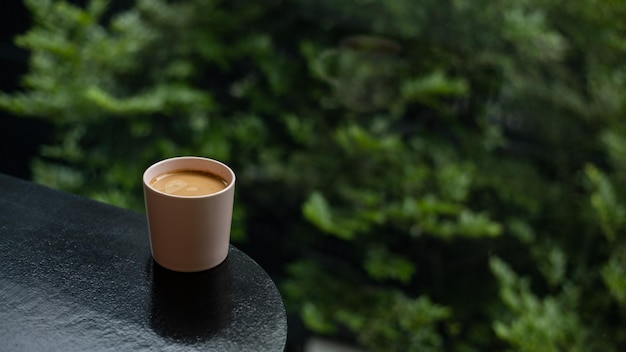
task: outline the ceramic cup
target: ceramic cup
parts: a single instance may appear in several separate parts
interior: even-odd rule
[[[235,185],[235,174],[227,165],[215,160],[198,157],[175,157],[158,162],[147,168],[143,175],[143,185],[152,256],[158,264],[170,270],[182,272],[197,272],[212,268],[223,262],[227,256],[229,248]],[[227,184],[225,189],[212,194],[197,196],[182,196],[165,193],[157,190],[150,185],[151,180],[162,174],[180,170],[190,170],[207,172],[222,178]]]

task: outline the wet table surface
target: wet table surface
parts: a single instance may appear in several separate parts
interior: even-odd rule
[[[282,351],[285,347],[287,332],[286,316],[282,300],[276,286],[262,268],[232,245],[227,260],[214,269],[198,273],[175,273],[159,266],[151,259],[147,225],[144,215],[86,199],[0,174],[0,351]]]

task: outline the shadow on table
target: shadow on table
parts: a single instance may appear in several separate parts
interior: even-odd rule
[[[177,342],[191,344],[209,340],[219,331],[229,325],[233,308],[231,273],[228,257],[222,264],[210,270],[194,273],[183,273],[171,271],[162,267],[151,259],[148,265],[148,273],[151,277],[151,294],[150,325],[154,332],[163,337],[175,340]]]

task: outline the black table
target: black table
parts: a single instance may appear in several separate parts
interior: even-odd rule
[[[159,266],[151,259],[146,219],[144,215],[93,201],[0,174],[0,351],[282,351],[285,347],[287,331],[286,315],[280,295],[271,279],[253,260],[232,245],[227,260],[214,269],[199,273],[175,273]]]

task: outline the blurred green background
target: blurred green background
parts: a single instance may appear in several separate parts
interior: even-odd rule
[[[280,288],[290,316],[290,350],[298,351],[305,337],[313,334],[343,341],[373,351],[626,351],[626,251],[624,186],[626,182],[626,1],[502,0],[419,0],[268,0],[263,2],[212,0],[65,1],[25,0],[14,46],[3,46],[3,60],[20,79],[5,83],[0,98],[3,120],[2,171],[104,202],[142,212],[141,174],[152,162],[172,156],[195,155],[218,159],[231,165],[239,177],[232,241],[268,270]]]

